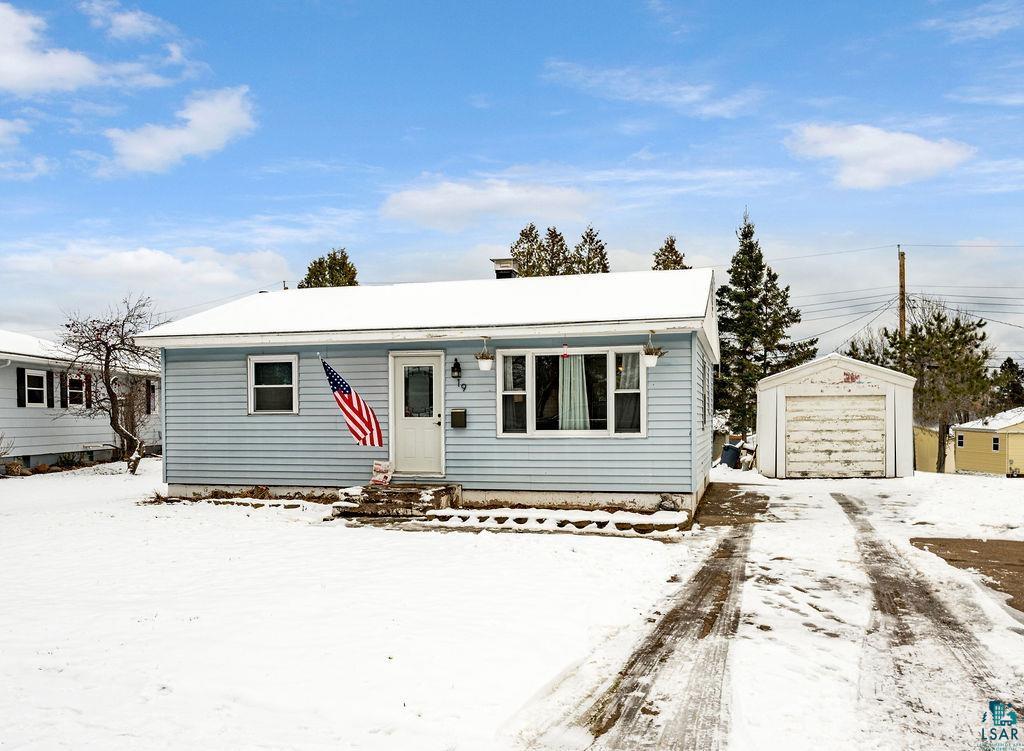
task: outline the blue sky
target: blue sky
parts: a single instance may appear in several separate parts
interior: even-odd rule
[[[1024,2],[780,3],[467,3],[259,2],[211,4],[85,0],[80,2],[0,4],[0,283],[5,291],[0,327],[47,334],[72,309],[91,310],[126,292],[151,294],[161,309],[179,317],[215,300],[300,277],[308,260],[333,246],[347,246],[366,282],[485,276],[526,221],[561,227],[571,243],[592,222],[609,242],[614,270],[644,269],[663,236],[672,233],[696,265],[724,265],[735,246],[734,228],[748,206],[764,246],[805,311],[804,335],[843,325],[821,341],[827,351],[868,321],[895,282],[895,243],[908,245],[910,287],[934,293],[965,294],[938,285],[971,285],[979,295],[1021,297],[1013,286],[1024,247]],[[1024,330],[993,323],[991,333],[1008,353],[1024,348]],[[1007,306],[981,311],[1021,325],[1024,317]]]

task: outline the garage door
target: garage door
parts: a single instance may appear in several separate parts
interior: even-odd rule
[[[786,396],[786,473],[788,477],[885,477],[885,396],[815,395],[815,396]]]

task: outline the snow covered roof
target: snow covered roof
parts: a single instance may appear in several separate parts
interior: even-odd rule
[[[757,385],[758,392],[802,377],[818,370],[822,370],[834,365],[838,365],[848,370],[869,373],[878,378],[898,385],[912,387],[917,382],[914,377],[891,369],[869,363],[836,353],[831,353],[820,358],[804,364],[761,379]]]
[[[703,327],[717,352],[717,336],[704,320],[712,317],[713,271],[708,269],[416,283],[285,290],[255,294],[158,327],[139,337],[141,343],[157,346],[201,346],[284,343],[379,341],[536,334],[548,330],[553,334],[618,333],[643,333],[647,331],[698,330]]]
[[[39,360],[55,361],[70,360],[71,356],[54,342],[26,334],[5,330],[0,330],[0,359],[23,357]]]
[[[985,430],[998,431],[1024,423],[1024,407],[1018,407],[990,416],[970,421],[954,426],[955,429],[976,430]]]
[[[55,342],[29,335],[6,330],[0,330],[0,361],[11,359],[13,360],[42,363],[71,363],[74,359],[72,354]],[[130,372],[146,375],[158,374],[159,370],[140,362],[137,366],[130,368]]]

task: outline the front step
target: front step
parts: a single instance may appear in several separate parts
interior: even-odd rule
[[[339,491],[340,500],[332,504],[333,518],[385,517],[425,519],[430,511],[449,508],[458,497],[459,485],[392,485],[388,486],[369,485],[362,487],[347,488]]]
[[[648,513],[620,511],[520,508],[473,509],[459,508],[444,508],[427,512],[429,524],[451,528],[512,529],[524,531],[573,531],[615,533],[634,533],[642,535],[685,531],[691,527],[692,521],[687,511],[659,511]]]

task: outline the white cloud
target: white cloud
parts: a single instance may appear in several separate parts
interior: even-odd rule
[[[125,10],[116,0],[86,0],[79,4],[79,9],[90,18],[90,22],[94,27],[105,29],[109,37],[120,40],[138,40],[171,33],[175,31],[173,26],[162,19],[138,9]]]
[[[113,244],[106,240],[76,240],[55,248],[52,243],[5,254],[0,269],[0,286],[10,291],[4,311],[0,313],[0,324],[24,328],[57,327],[62,318],[72,311],[102,311],[113,301],[129,294],[147,294],[154,299],[157,309],[181,317],[233,296],[269,288],[283,280],[297,277],[282,254],[268,250],[229,253],[205,246],[160,248]],[[29,288],[19,282],[30,274],[35,281]]]
[[[960,102],[974,104],[986,104],[1009,107],[1024,106],[1024,89],[1017,81],[1004,86],[976,87],[971,87],[960,89],[949,94],[947,98]]]
[[[252,131],[255,126],[252,103],[246,86],[240,86],[195,94],[176,115],[183,122],[178,125],[164,125],[148,124],[134,130],[110,129],[104,132],[113,146],[115,166],[127,171],[150,172],[165,171],[190,156],[206,156],[222,149],[231,141]]]
[[[102,67],[82,53],[60,48],[45,48],[42,36],[46,24],[42,17],[18,9],[7,3],[0,3],[0,89],[23,95],[40,92],[59,91],[69,91],[85,86],[97,84],[101,81],[103,73]]]
[[[196,66],[183,58],[180,47],[174,48],[168,47],[167,55],[159,59],[150,56],[134,61],[99,63],[84,53],[64,48],[48,46],[44,35],[46,23],[43,17],[18,9],[6,2],[0,2],[0,90],[24,97],[55,92],[67,92],[94,86],[116,86],[134,88],[167,86],[176,80],[155,71],[162,66],[182,66],[187,76]]]
[[[37,156],[26,159],[0,161],[0,179],[7,180],[27,181],[51,173],[55,168],[56,164],[53,160],[43,156]]]
[[[927,179],[954,168],[971,157],[975,150],[969,145],[948,139],[930,140],[911,133],[885,130],[869,125],[845,125],[805,124],[796,128],[785,144],[794,153],[802,157],[833,159],[839,164],[835,182],[843,188],[875,189]]]
[[[20,136],[28,133],[30,129],[27,123],[23,120],[0,119],[0,149],[15,147],[19,142]]]
[[[704,117],[734,117],[747,111],[763,96],[759,91],[749,89],[724,97],[716,95],[713,85],[702,83],[693,83],[664,68],[592,68],[568,61],[551,60],[546,63],[544,77],[548,80],[563,84],[606,99],[663,106],[683,113]]]
[[[1000,0],[998,1],[985,3],[958,14],[930,19],[922,23],[925,28],[943,31],[949,34],[951,39],[958,42],[990,39],[1011,30],[1024,26],[1024,4],[1018,0]]]
[[[578,218],[591,202],[593,197],[574,187],[512,181],[504,179],[491,178],[471,181],[440,180],[427,185],[400,190],[388,196],[382,207],[382,213],[389,218],[415,222],[423,226],[444,230],[457,230],[488,217],[525,217],[542,221]]]

